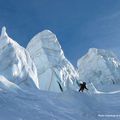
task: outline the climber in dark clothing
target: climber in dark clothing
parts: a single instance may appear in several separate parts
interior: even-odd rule
[[[79,92],[82,91],[82,93],[84,89],[88,90],[88,88],[86,86],[86,82],[84,82],[78,85],[80,86]]]

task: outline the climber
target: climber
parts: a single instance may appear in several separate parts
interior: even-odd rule
[[[88,88],[86,86],[86,82],[81,83],[79,85],[80,87],[79,92],[82,91],[82,93],[84,89],[88,90]]]

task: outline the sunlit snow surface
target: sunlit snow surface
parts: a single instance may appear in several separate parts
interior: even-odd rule
[[[43,91],[41,91],[33,93],[27,93],[19,91],[17,92],[19,93],[4,93],[2,90],[0,93],[0,119],[3,120],[111,120],[115,120],[120,119],[120,116],[118,117],[120,109],[120,93],[112,94],[97,94],[82,93],[71,91],[67,91],[63,93],[41,92]],[[116,117],[100,117],[100,115],[116,115]]]
[[[31,56],[37,68],[39,82],[40,84],[40,88],[43,90],[53,91],[56,92],[60,92],[60,88],[58,84],[58,82],[60,83],[64,91],[70,88],[75,90],[76,88],[76,82],[78,78],[78,75],[75,69],[71,63],[66,59],[59,43],[55,34],[48,30],[45,30],[41,32],[34,36],[28,44],[27,49]]]
[[[0,75],[3,76],[4,76],[4,81],[7,80],[12,83],[15,84],[23,89],[24,89],[28,90],[33,89],[31,90],[39,88],[39,83],[37,75],[37,71],[35,66],[33,62],[30,57],[29,53],[22,47],[16,42],[9,37],[6,32],[6,28],[4,27],[3,26],[0,38]]]
[[[112,87],[112,91],[114,88],[114,91],[119,90],[120,80],[120,61],[114,53],[106,50],[100,49],[92,48],[90,49],[89,49],[88,53],[78,60],[78,65],[77,63],[78,68],[79,78],[80,80],[85,81],[88,83],[86,84],[91,84],[91,81],[97,88],[97,89],[105,91],[111,91],[111,88]],[[111,87],[110,87],[108,86],[112,86]]]
[[[81,59],[78,63],[79,71],[78,69],[79,74],[84,73],[78,79],[78,75],[76,71],[70,62],[66,59],[60,46],[57,40],[55,35],[49,31],[44,31],[35,36],[30,43],[27,48],[31,55],[22,47],[10,38],[7,34],[5,28],[3,28],[0,39],[0,120],[114,120],[120,120],[120,96],[119,79],[112,80],[111,78],[119,78],[119,61],[112,53],[102,54],[106,51],[99,51],[99,55],[95,53],[98,53],[97,49],[91,49],[88,54]],[[71,90],[72,89],[77,90],[76,83],[77,80],[86,80],[90,84],[87,86],[89,91],[84,91],[83,93]],[[93,78],[96,78],[101,75],[100,69],[103,73],[101,78],[104,88],[100,89],[99,86],[102,82],[97,79],[91,79],[90,83],[86,78],[93,74]],[[55,93],[60,91],[57,81],[59,81],[65,92]],[[109,79],[103,77],[110,74]],[[48,91],[43,91],[39,89],[39,85],[43,90],[50,90]],[[91,74],[94,70],[99,73]],[[116,83],[113,85],[113,81]],[[34,64],[32,60],[36,63]],[[113,72],[110,71],[113,69]],[[55,92],[48,92],[53,91]]]

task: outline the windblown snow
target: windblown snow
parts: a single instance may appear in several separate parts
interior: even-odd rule
[[[33,60],[34,61],[37,68],[39,82],[40,84],[40,88],[43,90],[45,90],[59,92],[61,91],[59,85],[59,83],[63,90],[70,89],[76,89],[76,82],[78,78],[78,74],[72,64],[66,59],[59,43],[57,39],[55,34],[48,30],[44,30],[33,37],[32,39],[28,44],[27,49],[29,52]]]
[[[34,36],[27,46],[27,50],[21,46],[9,37],[6,32],[6,28],[3,26],[0,38],[0,120],[114,120],[120,120],[120,79],[120,63],[118,58],[111,52],[94,48],[90,49],[88,53],[80,59],[78,61],[78,71],[74,68],[72,64],[66,59],[59,43],[55,35],[51,31],[47,30],[41,32]],[[88,85],[88,91],[80,92],[76,91],[78,88],[78,83],[81,81],[86,81]]]

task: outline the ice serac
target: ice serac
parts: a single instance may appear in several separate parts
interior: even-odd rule
[[[7,83],[13,84],[20,87],[20,88],[28,90],[29,88],[29,90],[35,88],[33,89],[39,88],[39,85],[37,75],[37,71],[35,66],[29,54],[26,49],[22,47],[16,42],[9,37],[6,32],[6,28],[4,27],[3,26],[0,38],[0,75],[3,76],[2,79],[2,82],[7,81]],[[0,78],[0,83],[1,81],[1,76]],[[4,80],[3,78],[4,77]]]
[[[58,92],[62,91],[62,89],[65,90],[71,88],[71,89],[75,89],[76,82],[78,75],[73,66],[65,57],[60,45],[57,39],[55,34],[48,30],[44,30],[33,37],[29,43],[26,49],[28,50],[37,68],[39,81],[40,81],[40,87],[42,90],[46,90]]]
[[[116,89],[116,85],[120,84],[120,62],[116,55],[113,52],[102,49],[91,48],[86,55],[79,59],[77,65],[78,66],[79,78],[82,81],[86,81],[89,85],[89,83],[93,83],[96,87],[103,90],[105,86],[106,91],[111,89],[111,84],[114,89],[114,85]]]

